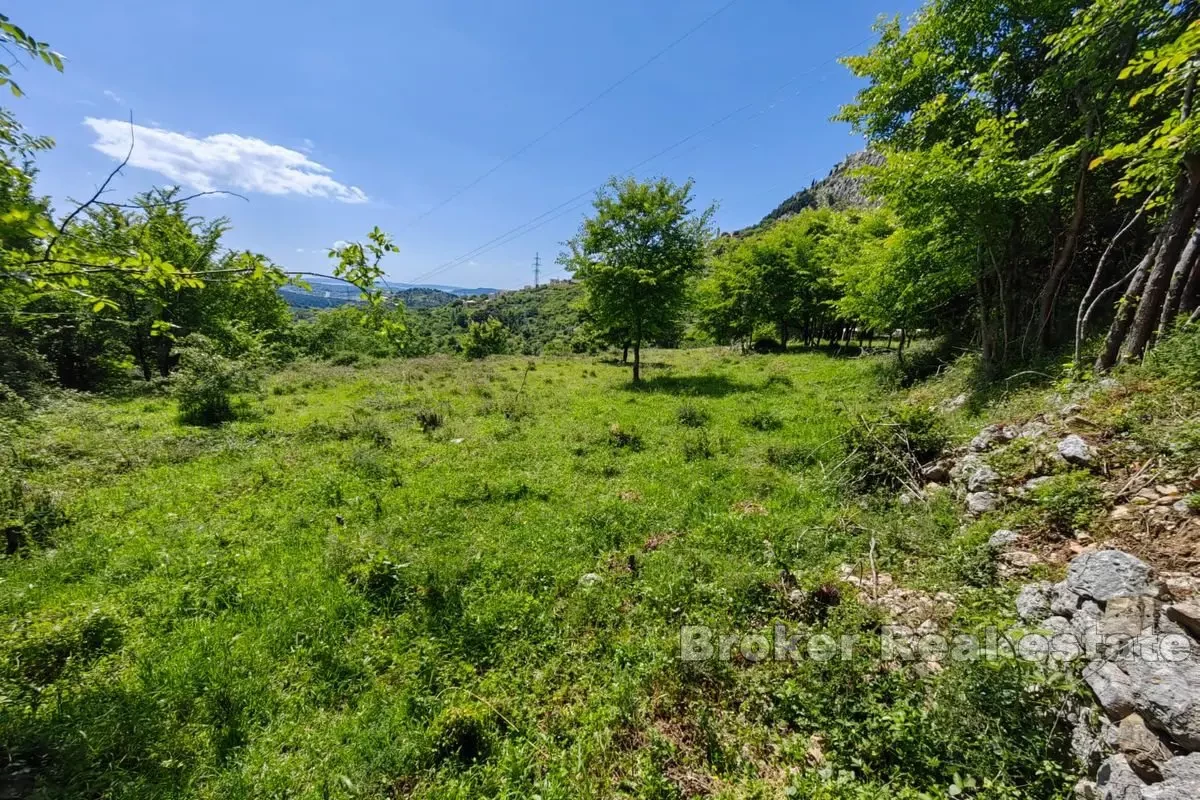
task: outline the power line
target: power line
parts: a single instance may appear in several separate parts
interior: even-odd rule
[[[404,229],[411,227],[447,205],[485,180],[504,166],[529,150],[651,65],[668,52],[683,42],[740,0],[729,0],[725,4],[712,13],[636,67],[570,113],[532,140],[498,162],[479,176],[409,222]]]
[[[418,283],[444,271],[513,241],[575,210],[567,207],[600,190],[607,184],[607,180],[576,195],[548,210],[463,254],[411,279],[409,283]],[[769,101],[799,80],[836,61],[874,38],[873,34],[844,49],[833,56],[793,76],[774,89],[765,100],[745,104],[724,115],[618,174],[623,175],[635,172],[640,168],[726,122],[744,111],[761,103]],[[772,106],[752,116],[750,120],[763,116]]]

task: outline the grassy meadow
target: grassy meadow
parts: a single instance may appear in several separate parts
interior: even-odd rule
[[[212,429],[181,426],[174,401],[162,396],[60,399],[38,412],[10,447],[31,491],[47,491],[64,514],[38,549],[0,562],[0,761],[8,784],[52,797],[437,797],[441,798],[940,797],[963,775],[989,781],[979,797],[1059,797],[1053,734],[1029,722],[1044,711],[1023,664],[961,665],[921,683],[904,669],[883,670],[870,655],[821,663],[680,662],[681,624],[739,632],[780,621],[835,632],[876,630],[879,618],[853,601],[798,612],[791,593],[832,592],[838,564],[865,565],[873,538],[878,566],[930,589],[958,584],[985,533],[960,531],[959,512],[948,499],[913,509],[860,497],[845,487],[841,435],[852,420],[887,403],[874,376],[878,359],[821,355],[733,356],[722,350],[650,351],[644,387],[631,388],[627,367],[589,357],[395,360],[345,367],[301,363],[274,375],[234,422]],[[981,620],[1006,606],[1004,592],[980,588],[963,595],[959,613]]]

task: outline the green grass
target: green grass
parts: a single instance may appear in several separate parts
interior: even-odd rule
[[[792,587],[815,590],[844,562],[862,563],[874,538],[880,567],[932,585],[956,582],[958,512],[948,502],[909,510],[856,497],[843,489],[841,436],[852,420],[881,404],[871,361],[806,354],[738,357],[712,351],[649,352],[644,387],[630,387],[627,368],[590,358],[389,361],[358,368],[303,364],[273,376],[251,415],[213,430],[180,426],[174,402],[161,398],[59,400],[37,415],[12,449],[29,487],[51,492],[69,520],[42,547],[0,562],[0,767],[30,768],[47,797],[685,797],[774,797],[785,790],[827,798],[941,796],[956,772],[993,780],[997,797],[1058,797],[1047,732],[1023,723],[1043,712],[1021,664],[953,668],[928,685],[865,657],[837,664],[682,664],[677,657],[682,623],[740,631],[777,621],[804,622],[786,599]],[[879,620],[849,601],[817,625],[834,633],[873,631]],[[1004,606],[1004,596],[984,591],[963,606],[981,620]],[[811,736],[824,740],[824,763],[805,761]]]

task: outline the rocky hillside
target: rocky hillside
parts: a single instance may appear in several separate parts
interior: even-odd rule
[[[1173,391],[1151,368],[1074,389],[1074,394],[1024,398],[988,413],[994,422],[959,434],[963,443],[922,464],[913,463],[898,502],[915,509],[956,508],[962,519],[960,537],[981,555],[983,582],[1012,587],[1016,617],[1002,632],[1000,650],[1040,666],[1040,682],[1065,678],[1077,685],[1051,723],[1065,733],[1063,768],[1077,800],[1193,800],[1200,797],[1200,417],[1194,393]],[[902,586],[903,581],[873,568],[845,564],[841,576],[869,604],[878,607],[913,641],[953,630],[952,616],[971,591],[964,586],[939,594]],[[939,400],[918,394],[914,399],[950,420],[967,418],[967,393]],[[944,653],[925,658],[924,672],[939,673],[946,663]]]
[[[863,192],[863,179],[853,174],[859,167],[882,164],[884,158],[879,154],[864,150],[850,155],[836,166],[826,177],[791,196],[764,217],[760,226],[797,213],[807,208],[830,208],[841,209],[868,206],[870,201]]]

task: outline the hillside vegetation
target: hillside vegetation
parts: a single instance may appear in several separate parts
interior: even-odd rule
[[[192,195],[168,186],[116,202],[121,162],[85,201],[58,208],[38,193],[37,158],[54,144],[0,109],[0,710],[0,798],[733,798],[1062,800],[1114,793],[1114,763],[1159,798],[1200,775],[1162,776],[1200,760],[1200,656],[1138,684],[1171,694],[1164,701],[1118,697],[1110,724],[1091,730],[1096,674],[1015,645],[1088,620],[1199,632],[1200,582],[1200,154],[1193,104],[1200,53],[1200,4],[1120,0],[1010,4],[930,0],[911,21],[882,20],[875,45],[846,61],[863,88],[838,113],[869,145],[749,230],[718,237],[714,206],[699,207],[693,181],[622,176],[607,182],[557,260],[572,279],[496,296],[449,299],[437,289],[387,290],[401,247],[379,226],[330,250],[327,271],[304,272],[228,244],[229,219],[197,216]],[[1137,554],[1100,557],[1140,574],[1131,592],[1063,592],[1070,561],[1115,545]],[[0,14],[0,42],[18,62],[0,64],[0,84],[13,89],[17,63],[65,69],[60,55]],[[294,313],[284,296],[314,297],[333,281],[351,287],[351,303]],[[905,654],[890,645],[899,624],[919,639]]]
[[[643,390],[629,390],[620,367],[591,359],[491,360],[482,368],[445,358],[387,363],[364,370],[304,365],[274,375],[264,398],[238,420],[214,431],[179,428],[173,403],[160,397],[56,400],[32,418],[12,462],[28,499],[44,497],[63,518],[42,533],[37,556],[3,563],[0,733],[15,764],[32,769],[42,790],[54,796],[412,796],[675,797],[696,790],[739,796],[780,792],[818,733],[828,762],[854,771],[866,786],[939,790],[959,771],[992,775],[1032,797],[1054,796],[1042,757],[1052,731],[1035,726],[1044,702],[1021,692],[1029,667],[1019,662],[947,674],[928,695],[901,672],[879,674],[868,652],[852,662],[759,665],[679,662],[679,626],[698,623],[734,631],[780,621],[817,623],[830,632],[872,629],[873,614],[851,604],[824,612],[788,599],[795,587],[818,596],[841,562],[861,560],[874,537],[879,568],[911,572],[916,558],[934,583],[956,583],[957,516],[949,504],[885,517],[841,498],[841,433],[876,404],[872,361],[809,356],[735,358],[715,351],[652,351]],[[991,749],[1000,732],[1011,742],[1002,753]]]

